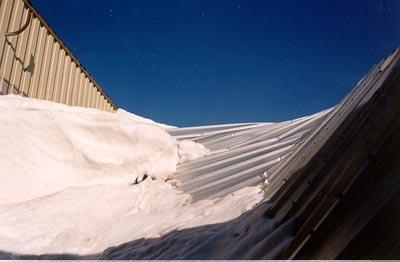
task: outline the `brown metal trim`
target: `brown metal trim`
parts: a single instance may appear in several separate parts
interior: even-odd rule
[[[86,69],[66,46],[59,36],[58,36],[48,23],[47,23],[43,17],[36,9],[29,0],[22,0],[25,4],[33,13],[34,17],[36,16],[42,24],[49,32],[51,34],[52,34],[55,40],[60,43],[60,47],[65,50],[65,51],[72,59],[81,69],[85,74],[95,85],[99,90],[101,93],[108,101],[113,107],[115,110],[119,108],[117,106],[95,80],[89,73]]]

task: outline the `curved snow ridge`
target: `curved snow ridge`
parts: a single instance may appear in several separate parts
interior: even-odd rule
[[[51,102],[12,96],[0,96],[0,133],[0,143],[2,147],[0,151],[0,204],[10,204],[28,200],[51,194],[70,187],[84,187],[102,184],[129,184],[141,180],[146,176],[164,180],[172,177],[176,170],[177,164],[188,158],[202,157],[207,152],[203,147],[201,152],[194,147],[179,153],[179,142],[157,125],[126,114],[116,114],[93,109],[67,106]],[[184,155],[184,159],[180,159],[179,155]]]
[[[151,124],[156,125],[164,129],[177,128],[174,126],[172,126],[164,124],[158,123],[150,119],[142,117],[127,111],[123,109],[119,108],[115,113],[119,115],[127,117],[133,121],[136,122]]]

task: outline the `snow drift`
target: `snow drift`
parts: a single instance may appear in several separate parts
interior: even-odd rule
[[[173,177],[177,164],[206,155],[208,150],[202,146],[191,141],[178,142],[163,129],[168,127],[123,111],[112,113],[91,109],[67,106],[49,102],[15,96],[0,96],[0,238],[0,250],[10,252],[30,254],[59,253],[89,254],[102,251],[106,248],[139,238],[156,237],[175,229],[227,221],[252,208],[262,197],[259,187],[245,188],[222,199],[206,200],[189,204],[191,197],[179,191],[163,180]],[[149,178],[137,184],[147,176]]]
[[[127,118],[132,120],[134,122],[144,123],[149,124],[156,125],[164,129],[173,128],[174,128],[174,126],[158,123],[150,119],[145,118],[134,114],[127,111],[123,109],[119,108],[116,112],[118,115],[127,117]]]
[[[28,254],[63,253],[84,255],[98,253],[110,247],[138,239],[159,237],[171,231],[209,224],[224,222],[237,217],[244,212],[251,209],[262,198],[261,189],[254,187],[245,188],[222,199],[206,200],[189,204],[190,196],[186,194],[181,194],[170,185],[161,181],[147,179],[138,185],[102,185],[80,188],[69,188],[53,194],[15,205],[0,208],[0,250],[17,253]]]
[[[107,183],[132,183],[141,179],[146,175],[156,178],[166,179],[174,174],[179,158],[174,139],[162,129],[155,125],[139,122],[132,123],[131,119],[124,117],[120,117],[116,114],[81,108],[74,108],[52,103],[15,97],[1,97],[0,109],[2,113],[0,117],[1,143],[0,158],[1,173],[0,180],[0,204],[13,203],[35,198],[73,186],[88,186]],[[15,194],[16,187],[22,191]]]

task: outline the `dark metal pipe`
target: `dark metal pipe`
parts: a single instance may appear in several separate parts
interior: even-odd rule
[[[17,35],[23,32],[28,26],[31,20],[32,13],[30,9],[28,9],[28,15],[27,19],[22,27],[18,30],[13,32],[9,32],[4,35],[8,36],[6,37],[13,36]]]

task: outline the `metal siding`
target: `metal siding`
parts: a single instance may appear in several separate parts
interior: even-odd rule
[[[100,94],[99,105],[99,109],[104,110],[104,104],[103,101],[104,103],[104,99],[103,95]]]
[[[108,103],[105,97],[103,99],[104,106],[104,110],[107,111],[108,111],[107,106]]]
[[[104,95],[101,95],[101,103],[100,108],[105,111],[106,110],[106,106],[105,99]]]
[[[14,58],[14,54],[17,46],[17,42],[18,38],[14,36],[12,37],[5,37],[5,47],[3,53],[1,64],[1,75],[6,81],[10,82],[10,79],[12,66],[15,60]],[[23,3],[17,3],[17,6],[13,10],[11,17],[11,22],[8,27],[8,31],[12,31],[20,27],[21,23],[22,23]]]
[[[48,100],[52,100],[54,90],[56,87],[54,84],[55,78],[57,74],[58,59],[59,51],[60,53],[59,45],[57,42],[53,42],[52,53],[50,63],[47,85],[46,84],[45,99]]]
[[[69,65],[69,74],[67,83],[66,88],[66,98],[65,103],[68,105],[72,105],[72,96],[73,88],[72,90],[74,79],[74,78],[76,70],[75,71],[76,67],[75,65],[72,61]]]
[[[50,63],[52,52],[54,38],[49,34],[47,33],[45,46],[44,47],[44,54],[40,77],[38,91],[38,98],[43,99],[45,99],[46,86],[48,81]]]
[[[113,111],[116,107],[90,75],[36,10],[32,6],[28,0],[0,0],[0,75],[18,91],[30,97],[54,101],[71,105],[97,108],[108,111]],[[16,35],[6,37],[5,33],[14,32],[20,29],[27,21],[29,22],[24,30]],[[28,21],[29,12],[33,13]]]
[[[88,105],[86,106],[90,107],[94,107],[95,95],[95,90],[92,82],[90,82],[89,86]]]
[[[3,53],[3,49],[5,44],[5,35],[8,30],[8,26],[10,22],[10,17],[12,12],[13,2],[11,1],[5,1],[1,3],[0,10],[0,52]]]
[[[98,90],[95,90],[93,100],[93,108],[99,109],[98,108],[98,92],[99,94]]]
[[[83,91],[84,85],[84,75],[82,71],[79,76],[79,79],[77,87],[77,91],[76,96],[77,94],[76,101],[76,106],[81,106],[82,100]]]
[[[100,109],[100,105],[101,95],[100,91],[97,90],[96,92],[96,96],[94,97],[96,97],[96,101],[95,108]]]
[[[11,84],[19,89],[19,91],[22,91],[20,84],[23,68],[24,70],[24,60],[28,43],[28,38],[31,27],[29,23],[29,27],[23,32],[17,36],[11,36],[14,37],[18,37],[17,46],[15,53],[14,59],[14,63],[12,67],[10,81]],[[24,12],[22,20],[23,22],[26,21],[26,20],[28,16],[29,10],[25,8],[23,12]]]
[[[96,108],[97,102],[97,92],[98,92],[96,88],[92,82],[92,90],[93,88],[92,94],[93,92],[92,97],[92,102],[91,107]]]
[[[102,92],[99,92],[98,103],[98,109],[103,110],[103,106],[102,108],[103,104],[103,97],[101,93]]]
[[[11,22],[11,18],[14,2],[12,1],[6,0],[8,1],[3,1],[1,6],[0,21],[0,49],[1,55],[0,60],[0,64],[2,64],[5,57],[4,55],[5,53],[6,36],[5,35],[8,31],[9,26]]]
[[[87,92],[87,98],[85,106],[88,107],[92,107],[93,94],[92,83],[90,80],[91,79],[88,79]]]
[[[90,99],[89,94],[90,96],[90,81],[89,79],[85,77],[85,86],[84,91],[83,102],[82,106],[84,107],[88,107],[89,105]]]
[[[61,86],[60,94],[58,102],[66,104],[68,89],[68,84],[70,72],[70,68],[71,66],[70,61],[70,57],[66,55],[64,51],[63,50],[64,60],[64,66],[63,75],[62,79]]]
[[[103,110],[103,99],[104,99],[101,93],[100,92],[99,97],[98,108],[101,110]]]
[[[32,76],[30,83],[30,88],[29,86],[30,91],[28,94],[29,97],[34,97],[34,98],[38,97],[39,75],[40,77],[41,68],[43,60],[39,58],[43,56],[44,50],[44,46],[46,38],[46,29],[42,26],[41,26],[39,31],[36,49],[34,61],[35,66],[35,70]]]
[[[84,96],[83,107],[90,107],[90,90],[91,92],[90,87],[90,83],[91,83],[89,79],[87,77],[85,83]]]
[[[81,70],[80,68],[76,66],[75,69],[75,73],[73,85],[71,86],[72,88],[72,93],[71,105],[73,106],[77,106],[78,102],[79,92],[79,83],[81,74]]]
[[[31,25],[30,25],[32,30],[30,31],[26,53],[24,63],[24,69],[21,77],[21,81],[22,91],[29,95],[30,94],[32,93],[30,82],[32,77],[32,75],[35,71],[35,65],[34,60],[38,38],[40,26],[40,21],[36,18],[32,18]]]
[[[83,73],[82,83],[82,87],[80,91],[80,97],[79,106],[84,107],[85,105],[85,101],[86,95],[85,95],[87,83],[87,79],[85,75]]]
[[[62,79],[64,71],[64,58],[65,56],[63,51],[60,47],[58,43],[57,42],[58,57],[57,62],[57,66],[56,75],[54,81],[54,91],[51,100],[58,103],[59,99],[61,88]]]
[[[85,99],[87,99],[87,95],[85,94],[87,89],[87,79],[84,74],[83,76],[82,83],[82,87],[80,91],[80,99],[79,106],[84,107],[85,107]]]

